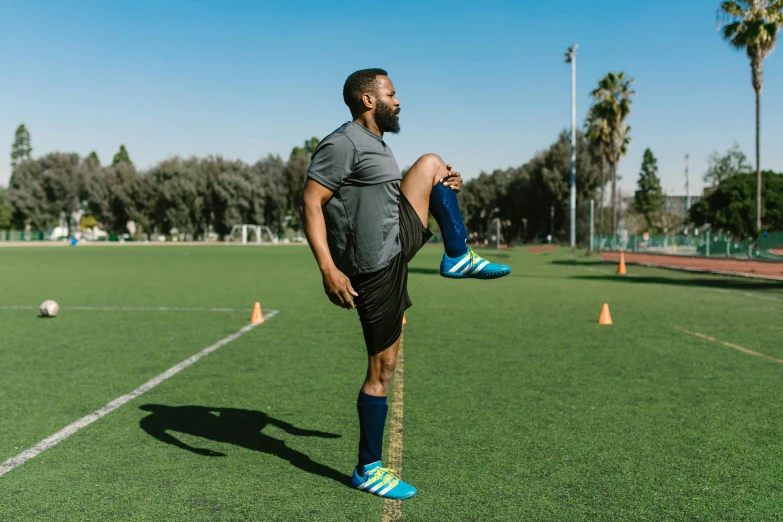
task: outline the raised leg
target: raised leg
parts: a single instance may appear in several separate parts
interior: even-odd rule
[[[458,182],[457,189],[461,188],[461,178],[458,174],[451,172],[451,165],[446,165],[440,157],[434,154],[426,154],[420,158],[406,174],[402,181],[401,190],[416,211],[423,224],[427,226],[427,214],[431,212],[439,226],[443,239],[445,253],[452,258],[463,256],[467,253],[467,232],[464,225],[455,189],[446,185]]]
[[[401,182],[401,190],[416,211],[422,223],[426,226],[428,222],[428,218],[430,202],[430,196],[434,186],[438,185],[441,181],[449,175],[449,170],[438,154],[425,154],[418,159],[406,173]]]
[[[439,226],[443,240],[445,253],[441,263],[440,271],[442,276],[455,279],[468,278],[492,279],[508,275],[511,271],[508,266],[489,262],[468,248],[466,241],[468,236],[461,213],[456,193],[461,187],[461,179],[452,173],[450,167],[437,154],[425,154],[407,171],[401,182],[401,189],[403,194],[413,207],[422,223],[426,227],[428,219],[428,213],[432,213]]]

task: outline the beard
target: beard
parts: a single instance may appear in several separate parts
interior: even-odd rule
[[[400,113],[400,109],[395,109],[384,103],[379,103],[376,107],[374,118],[380,132],[385,133],[391,133],[395,134],[400,132],[400,125],[396,115]]]

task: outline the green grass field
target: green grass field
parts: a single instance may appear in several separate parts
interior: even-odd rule
[[[561,252],[529,255],[522,248],[483,255],[510,263],[513,275],[496,281],[450,281],[438,276],[439,249],[427,246],[411,264],[410,291],[413,302],[405,329],[405,369],[403,477],[419,488],[418,497],[402,503],[402,518],[412,521],[504,521],[783,520],[783,364],[722,345],[718,340],[783,360],[783,284],[629,266],[627,278],[613,275],[613,267]],[[120,246],[106,247],[0,248],[0,464],[247,324],[254,300],[280,314],[0,478],[0,521],[229,521],[382,521],[383,501],[345,486],[357,452],[356,396],[365,372],[365,353],[357,315],[327,302],[314,261],[306,247]],[[37,305],[45,299],[56,299],[63,308],[56,319],[40,319],[34,310],[8,307]],[[237,311],[74,310],[80,307],[232,308]],[[602,303],[610,303],[614,326],[596,325]],[[675,326],[715,339],[702,338],[677,330]]]

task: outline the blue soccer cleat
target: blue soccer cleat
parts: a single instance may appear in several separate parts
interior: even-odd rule
[[[352,487],[362,491],[368,492],[381,497],[396,500],[407,499],[415,496],[417,492],[416,488],[396,477],[391,469],[383,468],[380,462],[376,462],[364,466],[361,468],[355,468],[352,477]]]
[[[455,258],[450,258],[444,253],[440,268],[440,272],[443,277],[459,279],[460,278],[469,278],[492,279],[502,277],[510,274],[511,270],[508,266],[489,262],[477,254],[468,246],[468,252],[462,256]]]

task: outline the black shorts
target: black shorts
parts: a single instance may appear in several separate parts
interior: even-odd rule
[[[399,213],[399,234],[401,250],[391,261],[388,266],[376,272],[351,276],[351,283],[358,296],[354,299],[361,323],[368,354],[372,355],[382,352],[393,344],[401,336],[403,312],[412,305],[407,290],[408,263],[433,234],[421,222],[415,210],[405,196],[400,192]]]

